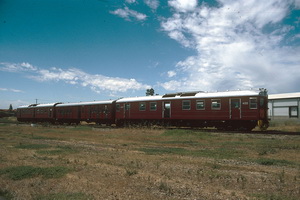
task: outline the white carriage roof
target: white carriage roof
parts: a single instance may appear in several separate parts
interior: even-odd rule
[[[33,104],[20,106],[17,108],[34,108],[39,107],[37,108],[44,107],[52,107],[56,104],[58,103],[49,103],[47,104]]]
[[[139,101],[154,101],[161,100],[163,96],[159,95],[155,95],[157,96],[149,96],[139,97],[135,97],[123,98],[116,101],[116,103],[128,102]]]
[[[106,101],[100,101],[86,102],[70,103],[57,103],[41,104],[35,104],[19,106],[18,108],[37,108],[48,107],[52,107],[56,105],[56,107],[74,106],[76,106],[90,105],[103,104],[110,104],[114,101],[113,100],[110,100]]]
[[[31,106],[34,107],[52,107],[56,104],[58,103],[50,103],[48,104],[39,104],[35,106]]]
[[[27,108],[31,105],[21,105],[23,106],[19,106],[18,108]]]
[[[91,105],[106,104],[112,104],[113,100],[110,100],[106,101],[101,101],[85,102],[71,103],[67,103],[59,104],[55,107],[59,107],[72,106],[80,106]]]
[[[235,91],[215,92],[183,92],[168,94],[161,96],[151,96],[137,97],[123,98],[119,100],[115,101],[118,103],[126,102],[143,101],[153,101],[162,100],[181,99],[201,98],[211,98],[228,97],[247,96],[256,96],[260,95],[261,90],[243,90],[239,91]]]
[[[275,94],[269,95],[268,98],[269,100],[276,99],[281,99],[296,98],[300,98],[300,92],[296,93],[289,93]]]

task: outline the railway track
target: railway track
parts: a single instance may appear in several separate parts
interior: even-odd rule
[[[89,127],[90,127],[94,130],[98,130],[119,129],[123,129],[121,128],[128,129],[152,129],[161,130],[163,129],[168,130],[177,129],[188,130],[199,131],[210,132],[221,133],[219,132],[226,133],[235,133],[256,134],[277,135],[300,135],[300,132],[293,132],[277,130],[272,130],[272,126],[269,130],[261,131],[257,130],[251,131],[221,131],[214,128],[198,128],[178,127],[170,127],[156,126],[152,127],[140,126],[120,127],[113,126],[109,126],[93,124],[68,125],[55,125],[47,123],[40,123],[32,124],[21,122],[2,122],[1,124],[10,124],[13,126],[21,126],[42,127],[63,128]]]

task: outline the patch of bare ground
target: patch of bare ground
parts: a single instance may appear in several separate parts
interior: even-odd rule
[[[207,132],[200,130],[170,130],[94,128],[87,126],[69,127],[17,126],[19,125],[1,124],[0,129],[0,195],[8,199],[153,199],[297,199],[300,195],[300,135],[279,135],[240,133]]]

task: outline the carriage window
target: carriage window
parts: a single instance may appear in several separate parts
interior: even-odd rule
[[[250,98],[249,101],[249,105],[250,109],[257,109],[257,98]]]
[[[146,109],[146,103],[144,102],[142,103],[140,103],[139,111],[140,110],[141,111],[145,111]]]
[[[157,103],[155,102],[150,102],[150,110],[152,111],[156,111],[157,109]]]
[[[219,99],[212,99],[211,109],[212,108],[214,110],[220,110],[221,108],[221,100]]]
[[[116,111],[119,112],[120,110],[120,104],[116,104]]]
[[[182,102],[182,110],[190,110],[191,108],[191,104],[190,106],[191,102],[190,100],[185,100],[183,101]]]
[[[125,110],[128,110],[126,111],[130,110],[130,104],[125,104]]]
[[[197,100],[196,103],[196,109],[199,110],[204,110],[205,108],[205,101],[203,100]]]

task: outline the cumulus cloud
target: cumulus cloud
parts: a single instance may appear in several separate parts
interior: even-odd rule
[[[58,68],[53,68],[49,70],[44,69],[39,71],[37,76],[33,76],[31,77],[39,81],[63,81],[69,84],[76,85],[74,84],[80,85],[84,87],[90,87],[94,92],[101,93],[101,91],[121,92],[125,92],[129,90],[142,90],[150,87],[149,85],[145,85],[138,82],[134,79],[128,79],[116,77],[109,77],[97,74],[94,75],[86,73],[79,69],[73,68],[65,70]]]
[[[159,1],[157,0],[144,0],[145,4],[149,6],[151,9],[156,10],[157,9],[159,5]]]
[[[197,5],[197,0],[169,0],[168,3],[168,4],[174,8],[178,11],[180,12],[184,12],[191,11],[195,9]]]
[[[125,9],[118,9],[114,11],[111,11],[110,13],[115,15],[119,15],[118,16],[125,19],[126,20],[131,21],[129,20],[134,19],[140,21],[144,21],[147,17],[147,15],[138,12],[130,9],[127,7],[123,8]]]
[[[23,64],[7,63],[3,64],[2,62],[2,66],[0,69],[4,71],[12,72],[16,72],[16,70],[10,70],[15,68],[10,66],[25,66],[26,72],[30,72],[29,78],[40,82],[55,81],[57,82],[62,81],[68,84],[75,85],[79,85],[83,87],[88,87],[95,92],[100,93],[105,91],[113,93],[120,92],[125,92],[129,90],[144,90],[151,87],[151,86],[144,84],[140,83],[134,79],[129,79],[117,77],[109,77],[98,74],[89,74],[81,70],[76,68],[64,69],[54,67],[49,69],[45,69],[34,67],[27,67],[33,65],[27,64],[25,65]],[[17,90],[13,91],[17,93]],[[4,90],[4,88],[1,89]]]
[[[172,70],[167,72],[168,77],[172,77],[176,76],[176,72]]]
[[[177,63],[175,72],[183,78],[169,81],[161,84],[165,89],[172,90],[177,90],[180,88],[183,90],[214,90],[241,89],[255,87],[267,87],[275,92],[279,91],[284,88],[299,84],[300,74],[300,70],[299,66],[300,60],[299,47],[291,46],[283,46],[285,37],[293,27],[279,23],[288,15],[292,1],[283,1],[279,0],[269,1],[250,0],[248,1],[219,0],[219,7],[211,7],[205,4],[200,5],[194,4],[188,5],[187,1],[173,0],[168,4],[180,12],[175,12],[171,17],[164,19],[161,23],[162,30],[166,32],[170,37],[178,42],[185,47],[196,50],[196,55],[187,58]]]

